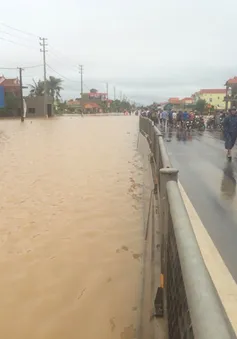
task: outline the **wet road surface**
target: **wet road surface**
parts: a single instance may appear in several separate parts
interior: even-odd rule
[[[169,155],[173,166],[179,169],[179,179],[202,221],[226,265],[237,283],[237,262],[236,264],[237,250],[236,246],[237,240],[237,200],[236,191],[237,169],[237,149],[233,153],[233,159],[231,163],[227,161],[224,148],[224,143],[219,132],[179,132],[175,131],[168,131],[164,136]]]

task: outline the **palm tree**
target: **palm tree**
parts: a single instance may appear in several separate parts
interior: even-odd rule
[[[63,80],[59,78],[56,78],[52,76],[51,75],[47,81],[47,90],[48,94],[52,96],[54,100],[58,100],[57,101],[61,98],[60,91],[64,88],[60,85],[62,85]]]
[[[63,81],[62,79],[53,77],[51,75],[47,81],[46,86],[47,90],[47,94],[52,96],[54,100],[59,100],[60,96],[60,91],[63,89],[61,85]],[[30,85],[31,89],[30,92],[30,96],[43,96],[44,94],[44,81],[40,80],[39,79],[37,83],[33,78],[33,85]]]
[[[31,88],[30,92],[30,96],[43,96],[44,92],[44,82],[40,80],[39,79],[37,83],[33,78],[33,85],[29,85]]]

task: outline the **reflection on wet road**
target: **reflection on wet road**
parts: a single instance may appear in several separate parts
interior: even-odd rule
[[[236,263],[237,251],[236,247],[237,235],[237,200],[236,191],[237,169],[237,157],[234,156],[232,163],[228,162],[225,156],[224,143],[219,133],[207,132],[196,132],[168,131],[164,135],[167,147],[173,166],[179,168],[179,179],[201,219],[230,272],[237,283],[237,267]]]

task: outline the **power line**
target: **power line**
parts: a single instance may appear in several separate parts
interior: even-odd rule
[[[70,79],[65,76],[57,71],[48,64],[47,63],[47,67],[63,78],[66,80],[73,82],[79,83],[79,81]]]
[[[68,65],[68,61],[67,63],[66,59],[61,58],[57,56],[56,55],[56,54],[49,50],[49,57],[51,57],[53,61],[50,60],[50,62],[54,62],[55,64],[55,61],[58,65],[58,63],[64,67],[65,67],[65,64]],[[70,70],[75,72],[77,70],[77,66],[75,63],[74,67],[71,63],[71,65],[69,65],[68,69],[70,69]]]
[[[17,28],[15,28],[2,22],[0,24],[13,30],[20,32],[24,34],[38,38],[40,37],[32,33],[28,32],[25,31]]]
[[[0,67],[0,69],[7,70],[15,70],[20,68],[17,67]],[[23,67],[25,71],[25,69],[30,69],[44,66],[41,64],[40,65],[29,66]]]
[[[28,66],[24,67],[24,69],[28,69],[41,67],[44,65],[42,64],[38,64],[40,65]]]
[[[22,39],[28,42],[32,42],[31,43],[34,41],[35,42],[37,41],[35,37],[33,41],[32,38],[24,36],[21,36],[14,34],[11,33],[6,31],[0,30],[0,33],[5,34],[11,36],[15,38]]]
[[[51,45],[49,45],[49,47],[51,51],[51,53],[57,56],[57,58],[60,57],[66,59],[64,60],[68,59],[66,60],[70,61],[70,63],[74,64],[75,67],[77,63],[78,62],[74,62],[76,61],[71,59],[71,58],[60,51],[56,49]],[[61,53],[61,57],[60,55]]]
[[[1,37],[0,38],[0,39],[11,43],[14,44],[28,48],[32,49],[36,49],[37,48],[28,45],[22,44],[12,40]]]

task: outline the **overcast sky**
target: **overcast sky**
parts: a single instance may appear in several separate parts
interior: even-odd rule
[[[146,103],[165,100],[169,97],[188,96],[201,88],[221,88],[229,77],[237,75],[236,15],[237,11],[237,0],[221,0],[146,0],[66,0],[42,0],[36,3],[29,0],[12,0],[1,3],[1,18],[0,22],[13,27],[48,39],[47,63],[53,70],[48,68],[48,75],[58,76],[57,72],[65,76],[63,96],[66,99],[80,96],[80,78],[77,65],[84,64],[85,91],[92,87],[105,92],[105,82],[109,83],[109,94],[113,99],[113,87],[116,86],[117,96],[121,91],[130,99],[140,103]],[[39,51],[38,37],[27,35],[0,24],[0,67],[34,66],[42,64],[42,55]],[[42,67],[24,70],[24,84],[31,83],[33,77],[36,79],[44,77]],[[6,76],[16,76],[16,70],[0,70]]]

